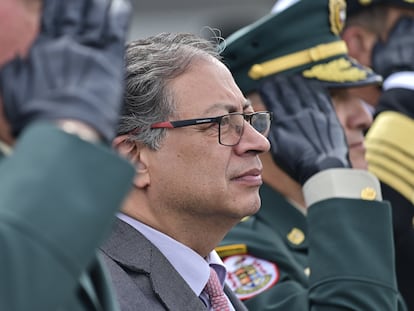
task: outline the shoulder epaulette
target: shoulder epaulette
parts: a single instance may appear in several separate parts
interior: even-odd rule
[[[414,128],[414,120],[400,113],[391,111],[387,111],[379,114],[367,134],[366,139],[366,145],[367,151],[366,156],[369,170],[383,182],[387,184],[400,193],[411,202],[414,203],[414,176],[412,169],[414,166],[414,146],[413,142]]]

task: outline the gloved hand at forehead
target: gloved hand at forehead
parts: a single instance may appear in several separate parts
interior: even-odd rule
[[[123,94],[124,76],[124,48],[131,9],[129,0],[44,0],[40,34],[25,59],[17,58],[5,65],[0,71],[0,89],[3,99],[6,116],[11,124],[13,133],[16,137],[32,120],[48,120],[71,119],[80,121],[95,129],[107,143],[114,137]]]
[[[391,74],[395,72],[406,71],[414,71],[414,17],[403,16],[398,20],[389,34],[386,42],[378,41],[373,49],[372,56],[372,66],[373,70],[381,75],[386,79]]]
[[[343,129],[338,120],[329,95],[319,82],[306,79],[299,75],[289,76],[276,75],[263,82],[259,90],[260,95],[268,110],[273,111],[273,119],[269,135],[269,139],[271,143],[271,152],[275,163],[296,181],[303,185],[310,177],[319,172],[331,168],[344,168],[351,167],[348,156],[348,148]]]

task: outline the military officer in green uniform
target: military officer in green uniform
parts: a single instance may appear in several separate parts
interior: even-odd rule
[[[404,310],[405,306],[397,289],[394,264],[391,212],[389,204],[382,200],[378,179],[366,171],[366,163],[363,159],[363,130],[369,126],[370,119],[353,130],[347,129],[338,111],[338,97],[350,98],[346,90],[351,87],[381,83],[381,77],[348,57],[345,43],[338,38],[345,18],[345,2],[332,0],[302,0],[289,5],[283,10],[275,12],[240,30],[228,38],[222,55],[242,90],[253,103],[256,110],[264,109],[273,111],[273,121],[270,135],[271,152],[261,157],[264,169],[261,192],[262,206],[258,213],[240,223],[226,236],[218,250],[228,269],[228,282],[250,310]],[[352,138],[357,137],[359,148],[354,148]],[[351,99],[352,107],[356,108],[356,99]],[[360,113],[365,108],[359,101]]]
[[[123,54],[130,6],[127,1],[62,0],[2,0],[0,4],[0,136],[1,140],[0,191],[0,311],[42,311],[119,310],[108,277],[96,251],[108,234],[116,213],[131,185],[134,169],[111,150],[110,142],[115,133],[123,89]]]
[[[347,18],[344,29],[341,34],[349,49],[349,54],[362,63],[369,65],[383,75],[384,81],[382,87],[370,87],[359,90],[373,106],[375,120],[366,136],[367,158],[369,165],[369,170],[379,178],[384,199],[389,200],[392,205],[397,281],[399,289],[404,298],[409,310],[414,310],[414,183],[411,166],[414,160],[414,147],[412,140],[414,133],[414,107],[413,103],[414,89],[414,1],[408,0],[374,0],[370,1],[354,0],[347,0]]]

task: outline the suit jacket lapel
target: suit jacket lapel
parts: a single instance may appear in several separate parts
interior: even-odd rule
[[[111,281],[108,277],[107,273],[104,269],[104,264],[98,255],[96,259],[92,264],[90,268],[86,272],[82,274],[79,281],[80,287],[79,292],[80,298],[83,302],[83,303],[88,305],[87,309],[91,311],[110,310],[114,311],[119,309],[114,295],[111,286],[109,285]]]
[[[132,227],[121,220],[117,219],[110,237],[102,248],[105,253],[119,263],[120,265],[136,272],[148,274],[152,284],[154,291],[168,309],[185,311],[206,310],[206,308],[202,302],[195,294],[162,253],[147,239],[139,232]]]

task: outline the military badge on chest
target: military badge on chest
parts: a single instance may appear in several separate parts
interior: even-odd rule
[[[280,275],[277,267],[274,263],[248,255],[235,255],[226,258],[224,261],[227,269],[227,277],[226,281],[235,293],[239,299],[244,300],[251,298],[275,285],[279,279]]]

